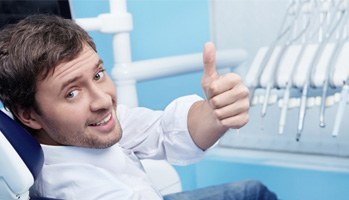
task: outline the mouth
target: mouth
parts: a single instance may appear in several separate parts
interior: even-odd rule
[[[112,115],[110,113],[109,115],[105,117],[105,118],[98,122],[97,123],[89,124],[89,126],[102,126],[107,123],[112,119]]]

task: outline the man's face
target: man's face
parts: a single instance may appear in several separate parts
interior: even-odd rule
[[[120,140],[122,133],[118,119],[116,117],[116,89],[111,79],[104,70],[103,64],[96,52],[86,44],[76,59],[61,64],[56,67],[54,73],[43,80],[37,83],[37,92],[35,97],[41,113],[34,112],[35,118],[41,128],[39,132],[38,139],[42,144],[59,145],[67,145],[98,148],[105,148],[114,144]]]

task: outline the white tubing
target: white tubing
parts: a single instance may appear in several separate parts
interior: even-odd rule
[[[115,79],[119,81],[124,80],[135,80],[140,81],[170,76],[186,73],[199,71],[203,69],[202,53],[195,53],[197,54],[192,54],[160,58],[156,59],[152,59],[134,62],[125,65],[115,66],[112,71],[112,75]],[[236,50],[227,50],[217,51],[216,56],[216,61],[217,69],[228,68],[233,68],[242,63],[246,59],[247,55],[246,51],[238,49]]]

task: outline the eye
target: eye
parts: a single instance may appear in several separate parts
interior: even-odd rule
[[[94,77],[95,80],[99,80],[103,78],[105,74],[104,75],[105,71],[106,70],[102,70],[98,72]]]
[[[66,98],[71,99],[77,96],[78,95],[78,91],[76,90],[74,90],[70,92],[66,95]]]

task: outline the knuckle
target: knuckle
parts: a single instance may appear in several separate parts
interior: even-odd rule
[[[249,116],[246,112],[241,118],[240,127],[238,128],[240,128],[247,124],[249,120]]]
[[[243,112],[244,112],[248,111],[250,107],[250,103],[249,100],[245,100],[247,101],[244,101],[244,103],[242,107],[243,108]]]
[[[215,109],[214,112],[215,116],[219,119],[222,119],[223,115],[221,110],[217,109]]]
[[[222,126],[230,128],[237,128],[235,129],[241,128],[247,124],[249,120],[249,116],[247,112],[246,112],[242,114],[241,114],[236,118],[225,119],[221,121]]]
[[[229,122],[228,120],[222,120],[221,123],[224,128],[232,128],[232,126]]]
[[[201,83],[202,87],[207,88],[209,84],[209,83],[203,79],[202,78]]]
[[[238,74],[234,73],[230,73],[230,76],[233,81],[237,83],[241,83],[242,81],[241,75],[240,77]]]
[[[216,83],[214,82],[210,82],[212,83],[202,83],[202,86],[205,92],[207,92],[207,93],[211,95],[209,96],[214,96],[217,92],[218,91],[218,87]]]
[[[218,90],[217,84],[214,82],[213,82],[208,86],[208,90],[209,90],[211,94],[216,94]]]
[[[247,114],[245,114],[243,121],[242,119],[241,127],[242,127],[248,123],[249,121],[249,115]]]
[[[249,96],[249,89],[245,86],[243,84],[241,91],[242,98],[243,96],[244,98]]]
[[[219,107],[219,100],[216,98],[212,98],[210,101],[211,105],[215,108]]]

